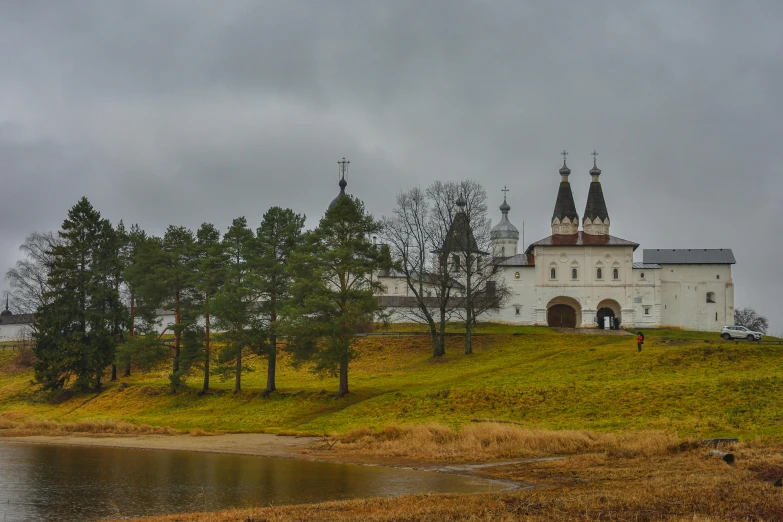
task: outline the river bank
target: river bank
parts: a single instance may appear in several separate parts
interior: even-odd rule
[[[721,459],[709,456],[709,449],[695,441],[681,441],[677,444],[652,444],[650,437],[636,439],[618,446],[571,454],[562,459],[538,458],[510,461],[491,460],[488,466],[465,454],[463,459],[453,454],[447,463],[441,458],[422,458],[399,444],[391,447],[381,434],[360,436],[361,443],[346,436],[343,442],[312,437],[301,438],[259,434],[231,434],[195,437],[190,435],[92,436],[39,435],[0,439],[7,442],[198,451],[413,467],[424,470],[454,472],[505,483],[534,484],[534,488],[501,492],[489,486],[485,493],[407,495],[391,498],[373,498],[305,504],[258,507],[209,512],[195,512],[144,518],[144,522],[250,522],[336,521],[340,522],[417,520],[570,521],[582,520],[647,521],[653,520],[714,522],[730,520],[783,521],[783,489],[773,484],[783,476],[783,443],[772,441],[741,442],[724,448],[736,456],[735,464],[730,466]]]
[[[224,434],[200,436],[193,436],[185,434],[177,435],[135,435],[131,436],[104,434],[99,436],[75,435],[37,435],[0,438],[1,442],[16,443],[60,445],[71,446],[103,447],[200,452],[247,455],[252,456],[308,458],[308,454],[300,453],[309,449],[318,439],[314,437],[291,437],[266,434]]]

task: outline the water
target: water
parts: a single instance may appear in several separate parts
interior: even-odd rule
[[[486,491],[489,484],[483,480],[440,473],[275,458],[154,450],[15,444],[0,442],[0,521],[79,521],[115,517],[120,518],[190,511],[315,502],[362,497],[387,496],[425,492],[452,493]]]

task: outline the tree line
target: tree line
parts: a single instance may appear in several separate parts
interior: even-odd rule
[[[465,353],[472,353],[470,333],[478,315],[498,307],[509,293],[489,255],[489,222],[484,189],[475,181],[436,183],[424,190],[416,188],[399,194],[391,217],[375,220],[358,199],[345,195],[338,198],[313,230],[305,231],[305,216],[277,206],[267,210],[255,231],[243,216],[235,219],[224,233],[208,222],[195,231],[172,225],[159,237],[148,235],[137,225],[111,224],[84,197],[71,208],[58,233],[32,234],[22,247],[25,257],[7,273],[18,308],[34,311],[35,379],[48,391],[70,386],[79,391],[101,388],[105,373],[129,375],[134,368],[145,371],[170,357],[170,390],[181,390],[187,375],[202,374],[201,394],[210,390],[210,376],[234,380],[234,391],[239,393],[249,354],[267,359],[266,396],[276,390],[276,360],[283,346],[296,365],[309,364],[316,373],[339,377],[338,397],[348,393],[348,367],[357,354],[353,347],[356,334],[386,316],[377,296],[385,291],[376,275],[392,275],[403,281],[412,302],[396,312],[408,320],[428,325],[435,357],[445,354],[445,325],[457,318],[466,326]],[[158,312],[165,309],[172,317],[163,334],[159,333]]]

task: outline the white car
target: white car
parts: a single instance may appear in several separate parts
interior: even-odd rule
[[[750,330],[742,326],[724,326],[721,331],[721,336],[726,340],[741,338],[747,339],[749,341],[758,341],[763,337],[763,333]]]

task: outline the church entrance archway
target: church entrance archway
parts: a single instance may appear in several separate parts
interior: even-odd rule
[[[567,297],[558,297],[550,301],[547,307],[547,324],[551,327],[575,328],[581,324],[581,308],[579,304],[575,299]]]
[[[621,324],[621,310],[619,305],[620,304],[613,300],[607,299],[600,302],[597,307],[596,318],[597,316],[597,324],[598,328],[607,329],[615,329],[615,324]],[[614,321],[616,317],[618,321]]]

